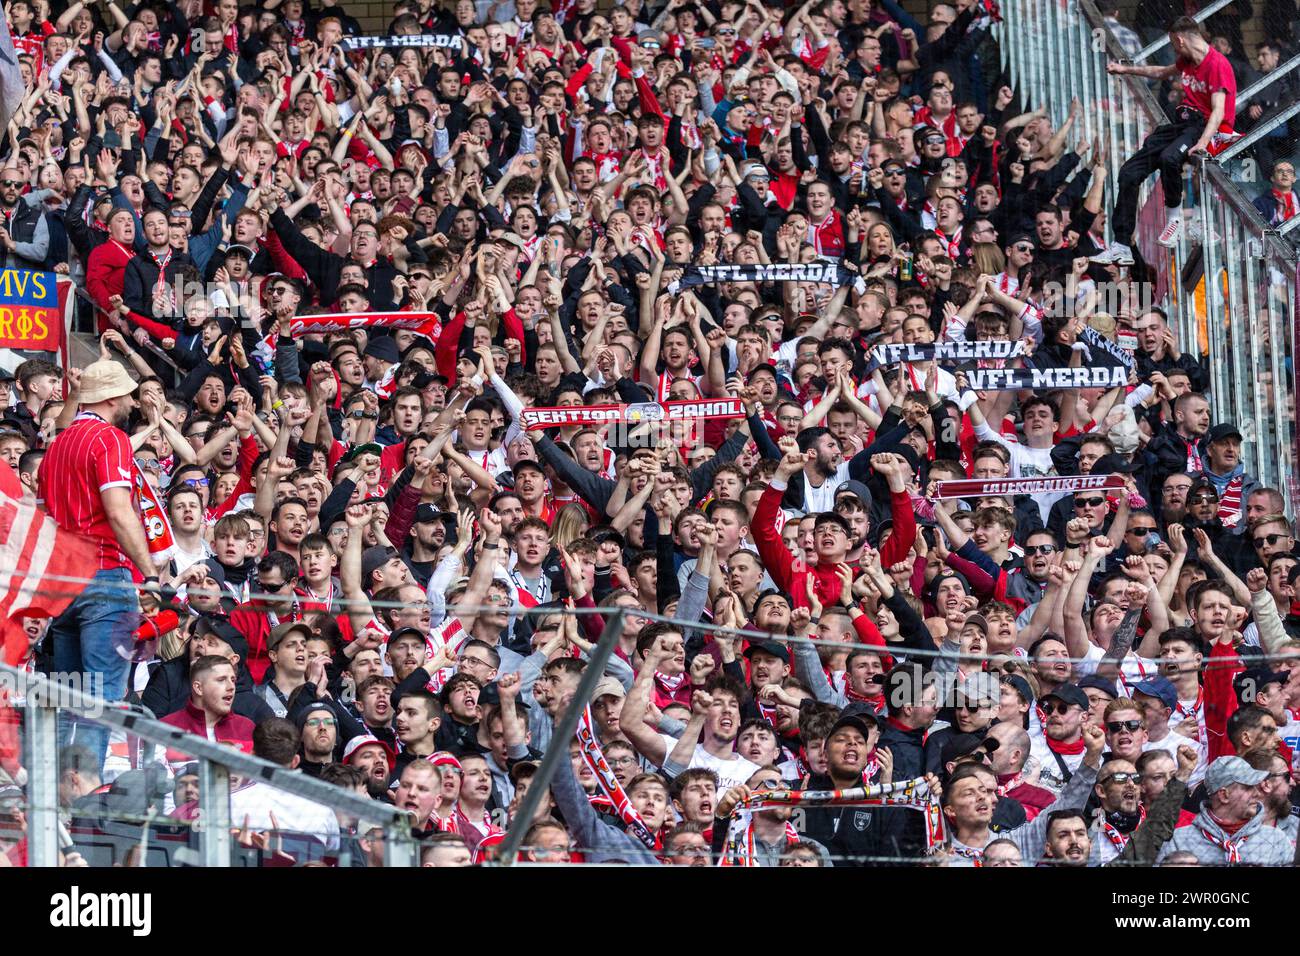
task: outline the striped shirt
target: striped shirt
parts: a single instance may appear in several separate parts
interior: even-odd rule
[[[63,528],[90,537],[98,543],[99,569],[134,568],[133,563],[122,551],[108,519],[101,496],[108,488],[125,487],[136,498],[136,466],[128,437],[124,432],[94,414],[80,413],[70,427],[58,436],[49,448],[38,469],[38,496],[48,514]]]

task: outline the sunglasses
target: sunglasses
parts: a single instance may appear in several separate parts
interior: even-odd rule
[[[1145,535],[1156,531],[1156,526],[1145,526],[1143,527],[1132,527],[1127,530],[1127,534],[1140,535]]]
[[[1044,555],[1049,555],[1055,553],[1059,550],[1057,546],[1053,544],[1046,544],[1034,546],[1024,546],[1024,552],[1025,556]]]
[[[205,477],[203,478],[193,478],[183,479],[182,482],[186,487],[194,488],[207,487],[211,481]]]
[[[1106,783],[1113,782],[1121,784],[1133,783],[1138,785],[1141,781],[1141,774],[1133,772],[1116,772],[1106,779]]]
[[[1252,538],[1254,546],[1258,549],[1267,546],[1272,546],[1282,539],[1290,536],[1283,533],[1273,533]]]
[[[1217,496],[1210,494],[1201,494],[1190,498],[1188,502],[1192,504],[1209,503],[1217,503],[1218,499]]]
[[[1095,496],[1084,499],[1075,499],[1074,506],[1077,509],[1085,507],[1095,507],[1103,504],[1106,500],[1104,496]]]
[[[1014,246],[1014,250],[1023,253],[1032,253],[1034,250],[1032,245],[1021,243]]]
[[[1135,719],[1122,721],[1109,721],[1105,724],[1107,732],[1114,733],[1118,733],[1126,730],[1130,732],[1135,732],[1142,727],[1142,721]]]
[[[21,181],[6,179],[4,180],[0,180],[0,186],[7,188],[20,188],[23,184]]]
[[[888,176],[905,176],[905,169],[888,169],[884,170],[884,174]]]
[[[1043,708],[1044,714],[1050,716],[1054,714],[1062,716],[1068,714],[1074,705],[1059,701],[1051,701],[1043,704]]]

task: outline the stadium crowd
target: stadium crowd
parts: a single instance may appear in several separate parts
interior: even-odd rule
[[[1296,853],[1291,771],[1300,736],[1300,562],[1283,495],[1245,472],[1238,426],[1211,420],[1208,364],[1148,299],[1144,264],[1162,253],[1131,240],[1140,183],[1159,169],[1177,219],[1182,160],[1232,129],[1236,83],[1222,51],[1191,21],[1162,17],[1177,59],[1147,75],[1172,89],[1175,120],[1125,165],[1117,195],[1106,196],[1107,143],[1082,141],[1077,109],[1058,127],[1004,84],[988,0],[932,3],[920,21],[892,0],[594,2],[397,0],[385,33],[367,37],[345,8],[293,0],[70,3],[12,0],[5,7],[27,93],[13,108],[0,178],[4,267],[66,273],[99,337],[100,358],[81,370],[30,359],[14,372],[0,453],[56,522],[97,542],[94,579],[57,620],[27,620],[29,670],[94,674],[106,698],[141,705],[166,723],[411,812],[425,866],[491,861],[510,827],[525,827],[525,861],[777,866],[1290,865]],[[130,739],[82,722],[59,749],[60,802],[74,835],[94,830],[145,772],[166,814],[192,820],[199,797],[195,764],[174,748],[149,760]],[[382,860],[373,832],[308,801],[242,780],[230,799],[246,843],[294,833],[296,861]],[[0,759],[3,863],[24,864],[21,747]],[[575,740],[554,739],[609,617],[623,623]],[[517,816],[543,755],[569,748],[529,820]],[[1279,163],[1277,203],[1293,213],[1293,168]]]

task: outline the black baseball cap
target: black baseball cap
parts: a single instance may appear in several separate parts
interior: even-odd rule
[[[776,641],[759,641],[750,644],[745,650],[743,656],[751,660],[754,653],[764,653],[777,658],[786,664],[790,664],[790,653],[784,645]]]
[[[1041,700],[1045,701],[1051,698],[1055,698],[1067,704],[1077,705],[1084,710],[1089,709],[1089,700],[1079,686],[1068,682],[1061,685],[1051,692],[1043,696]]]

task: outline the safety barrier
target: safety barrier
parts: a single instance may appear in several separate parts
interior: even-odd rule
[[[1268,225],[1245,192],[1249,182],[1235,182],[1227,165],[1300,110],[1300,104],[1286,104],[1214,161],[1203,160],[1185,169],[1184,211],[1186,227],[1177,247],[1167,251],[1155,241],[1165,222],[1163,193],[1155,178],[1149,181],[1140,206],[1135,242],[1152,268],[1151,302],[1167,311],[1183,348],[1208,359],[1213,421],[1234,423],[1244,436],[1243,459],[1247,473],[1282,491],[1294,514],[1300,511],[1300,492],[1295,483],[1295,305],[1300,262],[1294,244],[1299,216],[1277,229]],[[1129,59],[1092,0],[1006,0],[997,34],[1003,68],[1024,102],[1043,109],[1057,127],[1066,120],[1074,99],[1081,105],[1078,122],[1083,140],[1107,145],[1108,200],[1114,198],[1121,164],[1167,116],[1146,80],[1138,77],[1109,75],[1107,62],[1143,62],[1167,53],[1168,38],[1150,43]],[[1291,73],[1297,63],[1285,63],[1245,90],[1248,100]],[[1203,21],[1230,0],[1209,4],[1196,18]]]

